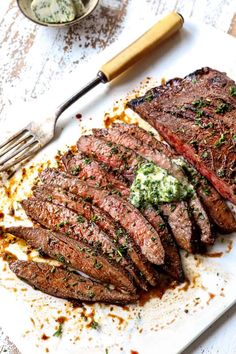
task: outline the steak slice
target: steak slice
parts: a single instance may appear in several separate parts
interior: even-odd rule
[[[118,128],[113,129],[113,128],[107,130],[105,129],[92,129],[95,135],[108,141],[115,142],[133,150],[144,158],[148,160],[153,162],[166,170],[173,176],[179,180],[182,183],[187,185],[189,183],[187,178],[182,169],[178,166],[169,158],[164,154],[158,150],[151,147],[144,142],[129,134],[123,131],[123,126],[121,126],[121,132]],[[201,203],[196,194],[195,193],[189,202],[189,204],[193,214],[193,219],[198,227],[201,234],[201,242],[208,244],[213,244],[215,240],[214,234],[212,232],[210,223],[207,215]]]
[[[185,250],[191,253],[195,253],[201,250],[202,246],[199,240],[198,233],[196,229],[195,224],[191,221],[191,217],[188,206],[186,202],[183,201],[179,203],[165,204],[162,205],[161,210],[163,214],[167,219],[173,233],[176,241],[179,246]]]
[[[55,259],[64,263],[64,264],[84,273],[99,281],[112,284],[121,289],[134,293],[136,290],[129,278],[123,270],[110,262],[97,251],[81,241],[76,241],[67,237],[60,233],[57,233],[40,228],[12,227],[7,229],[8,232],[18,237],[22,238],[33,247],[40,250],[44,253]]]
[[[20,278],[35,288],[43,292],[56,297],[72,300],[76,300],[90,302],[100,302],[122,304],[134,302],[138,299],[138,295],[123,293],[116,290],[111,290],[101,284],[95,282],[76,273],[70,271],[61,267],[57,267],[44,263],[18,260],[9,264],[10,269]]]
[[[148,206],[142,209],[142,213],[158,233],[159,237],[160,235],[161,242],[165,251],[165,264],[161,266],[161,269],[165,271],[169,275],[176,280],[180,282],[184,281],[185,277],[183,269],[179,252],[175,242],[173,238],[161,216],[152,206]]]
[[[62,161],[67,172],[72,175],[78,177],[78,178],[88,182],[91,186],[103,188],[110,184],[114,185],[114,188],[122,192],[123,196],[127,190],[126,185],[122,179],[116,177],[113,173],[108,171],[107,165],[100,164],[96,161],[92,159],[87,157],[80,152],[73,154],[70,150],[62,157]]]
[[[108,191],[92,187],[84,182],[63,173],[54,169],[46,169],[41,174],[41,180],[53,185],[63,188],[83,198],[91,198],[94,204],[95,204],[109,214],[115,221],[120,223],[133,239],[135,243],[139,246],[144,256],[152,263],[159,265],[164,263],[164,251],[158,235],[154,229],[136,208],[118,195],[113,195]]]
[[[143,158],[138,155],[134,155],[132,150],[126,148],[120,145],[109,142],[104,141],[104,139],[97,138],[94,136],[87,135],[89,136],[81,136],[77,143],[78,149],[82,152],[111,167],[113,171],[117,171],[121,174],[128,180],[132,181],[134,177],[134,173],[139,165],[145,161]]]
[[[172,236],[165,227],[163,229],[164,222],[160,215],[156,213],[158,212],[150,206],[147,209],[145,214],[145,210],[140,210],[145,217],[155,229],[160,237],[162,245],[164,249],[165,253],[165,265],[162,266],[162,269],[168,274],[178,281],[183,281],[184,277],[180,256],[177,248]],[[94,182],[99,181],[103,175],[104,171],[103,169],[100,175],[101,166],[96,162],[98,166],[94,172]],[[122,197],[127,198],[131,192],[125,183],[124,183],[121,189],[118,189]],[[104,175],[103,182],[103,187],[109,188],[114,192],[115,187],[119,188],[119,185],[113,185],[112,182],[108,182]],[[99,225],[107,234],[111,228],[112,220],[107,220],[107,226],[104,230],[104,225]],[[113,229],[113,238],[116,238],[116,229],[114,224]],[[75,161],[75,165],[71,164],[70,167],[73,171],[77,165]],[[132,253],[130,256],[132,260]],[[104,185],[106,181],[107,185]],[[67,206],[70,207],[68,203]],[[174,265],[172,268],[172,263]]]
[[[138,269],[142,272],[143,267],[140,260],[136,266],[140,266],[137,270],[129,258],[125,258],[123,254],[127,252],[131,259],[133,254],[137,254],[133,257],[136,262],[139,252],[135,249],[135,245],[125,231],[120,225],[116,225],[111,217],[100,209],[73,194],[54,186],[48,185],[41,185],[34,188],[33,192],[35,197],[44,201],[48,201],[48,195],[54,204],[66,207],[81,215],[91,222],[97,224],[101,230],[103,230],[111,239],[114,244],[113,251],[116,255],[116,260],[119,260],[120,265],[124,267],[128,271],[135,281],[143,290],[147,290],[147,285],[145,281],[138,272]]]
[[[225,233],[230,233],[236,231],[236,223],[235,218],[233,213],[225,201],[212,185],[208,182],[194,169],[194,173],[189,176],[187,175],[191,184],[192,182],[196,190],[197,194],[204,206],[209,217],[212,222],[216,225],[220,232]],[[150,145],[153,148],[157,149],[168,157],[172,159],[178,157],[174,151],[165,142],[157,140],[152,133],[145,130],[141,128],[135,124],[121,124],[117,123],[112,126],[113,129],[118,129],[121,133],[125,132],[146,144]],[[187,161],[184,162],[188,165],[188,170],[193,170],[193,167],[189,165]]]
[[[164,138],[177,152],[185,157],[190,163],[194,165],[199,172],[208,179],[222,196],[236,205],[236,185],[235,181],[236,171],[235,146],[235,137],[236,131],[235,127],[236,105],[236,101],[234,97],[230,95],[229,87],[235,87],[235,83],[224,74],[209,68],[203,68],[182,79],[171,80],[167,85],[151,90],[147,95],[153,99],[148,101],[143,97],[129,102],[128,106],[155,127]]]
[[[104,265],[99,273],[101,281],[105,281],[106,277],[114,285],[122,287],[131,292],[133,291],[135,287],[131,278],[125,269],[119,265],[120,255],[116,262],[113,253],[114,248],[107,242],[106,245],[106,253],[99,240],[91,242],[86,238],[84,238],[85,232],[92,237],[96,232],[96,228],[91,229],[91,227],[87,229],[88,224],[85,220],[82,225],[79,221],[79,227],[76,214],[66,208],[54,205],[49,202],[43,202],[34,198],[30,198],[30,199],[22,201],[22,205],[28,216],[45,227],[56,232],[60,231],[68,236],[73,240],[82,242],[82,246],[78,245],[77,247],[82,247],[82,254],[85,258],[89,252],[91,252],[93,265],[95,268],[97,261],[103,265]],[[84,245],[88,251],[84,253],[83,249]],[[116,277],[118,278],[112,280],[111,274]],[[76,241],[74,244],[76,247]],[[102,280],[103,276],[104,280]]]

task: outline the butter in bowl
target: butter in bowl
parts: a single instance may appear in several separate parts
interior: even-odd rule
[[[91,13],[95,9],[97,5],[99,0],[35,0],[17,0],[18,5],[22,13],[29,19],[38,24],[47,26],[56,27],[64,27],[64,26],[76,24]]]

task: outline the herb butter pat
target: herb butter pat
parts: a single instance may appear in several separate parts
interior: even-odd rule
[[[38,20],[47,23],[62,23],[71,21],[80,16],[86,11],[82,2],[83,1],[77,0],[32,0],[31,8]]]
[[[170,202],[182,200],[192,195],[194,189],[190,186],[185,186],[181,183],[174,177],[169,174],[166,170],[161,168],[150,162],[144,164],[137,170],[136,177],[131,187],[131,203],[137,207],[139,207],[146,203],[150,203],[156,205],[166,202]]]

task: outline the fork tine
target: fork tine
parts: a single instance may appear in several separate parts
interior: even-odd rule
[[[24,146],[24,153],[21,153],[20,156],[13,158],[14,156],[7,160],[6,163],[2,164],[0,164],[0,172],[6,171],[12,167],[13,166],[25,160],[30,156],[34,154],[40,149],[40,145],[38,141],[35,140],[32,144],[32,142],[26,146],[28,147]],[[19,150],[18,153],[19,155]]]
[[[1,144],[0,145],[0,149],[1,149],[5,146],[9,144],[13,141],[18,138],[20,138],[20,137],[23,133],[27,133],[29,130],[27,129],[27,125],[26,127],[22,129],[13,135],[8,139],[6,140]]]
[[[28,131],[29,132],[25,133],[23,132],[13,139],[3,146],[2,145],[2,149],[0,146],[0,157],[1,157],[6,154],[11,150],[12,150],[18,146],[19,146],[24,142],[26,143],[29,138],[35,138],[35,135]],[[21,137],[22,135],[22,139]]]
[[[18,155],[29,147],[33,147],[35,144],[39,144],[39,141],[34,138],[34,139],[26,144],[25,144],[11,153],[7,156],[1,160],[0,161],[0,165],[2,165],[7,162],[14,158],[14,157]],[[24,156],[24,154],[21,155]]]

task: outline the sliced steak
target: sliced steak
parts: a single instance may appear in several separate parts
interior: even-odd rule
[[[77,143],[78,149],[82,152],[111,167],[114,171],[118,171],[119,173],[123,174],[126,179],[132,181],[134,177],[134,173],[136,170],[140,163],[144,162],[144,159],[138,155],[134,155],[132,150],[126,148],[122,146],[109,142],[104,141],[104,139],[96,138],[95,136],[91,136],[81,136]]]
[[[170,225],[176,241],[179,246],[187,251],[191,253],[195,253],[201,249],[201,245],[199,241],[199,236],[194,223],[191,222],[191,217],[188,206],[186,202],[183,201],[179,203],[163,204],[161,208],[162,212],[167,219]]]
[[[210,218],[217,227],[218,230],[222,233],[231,233],[236,231],[236,222],[235,217],[233,213],[225,201],[212,185],[207,182],[208,181],[204,182],[201,178],[199,181],[199,187],[197,188],[198,194],[205,207]]]
[[[18,260],[9,264],[10,269],[20,278],[35,288],[47,294],[61,298],[72,300],[76,300],[90,302],[99,302],[123,304],[134,302],[138,299],[138,295],[123,293],[116,290],[111,290],[106,287],[91,280],[61,267],[57,267],[44,263]]]
[[[51,257],[86,274],[99,281],[112,284],[121,289],[124,289],[132,293],[136,291],[134,286],[129,277],[123,269],[99,254],[99,252],[93,249],[88,245],[80,241],[76,241],[67,237],[60,233],[57,233],[40,228],[13,227],[6,230],[8,232],[23,239],[33,247],[40,250]]]
[[[121,226],[114,223],[113,219],[105,212],[75,195],[52,185],[41,185],[34,188],[33,192],[35,197],[44,201],[48,201],[48,197],[52,203],[66,207],[81,215],[91,222],[97,224],[101,230],[103,230],[111,239],[114,244],[113,252],[116,256],[115,259],[129,272],[136,282],[143,290],[147,290],[147,285],[144,279],[139,275],[138,269],[142,270],[144,266],[140,265],[141,259],[138,263],[139,269],[135,268],[129,257],[125,257],[126,252],[132,260],[132,254],[136,253],[134,260],[136,261],[139,251],[135,249],[135,246],[129,236]]]
[[[115,221],[120,223],[127,231],[134,241],[140,248],[142,252],[147,258],[152,263],[159,265],[164,263],[164,251],[158,235],[154,229],[136,208],[118,195],[113,195],[108,191],[107,191],[92,187],[76,178],[72,178],[64,173],[53,169],[47,169],[42,172],[41,177],[42,182],[47,181],[47,183],[61,187],[83,198],[91,198],[94,203],[95,204],[109,214]]]
[[[117,275],[118,278],[113,280],[113,284],[115,282],[129,291],[135,288],[129,273],[126,272],[124,268],[120,266],[120,254],[116,261],[113,253],[114,247],[107,242],[106,245],[107,247],[105,252],[103,247],[105,243],[98,240],[90,242],[87,236],[91,235],[91,239],[96,232],[96,228],[89,227],[85,220],[83,223],[77,221],[77,217],[75,213],[63,207],[57,206],[49,202],[43,202],[34,198],[30,198],[30,199],[22,201],[22,205],[28,216],[50,230],[59,231],[64,234],[77,241],[81,241],[83,245],[82,250],[84,245],[87,248],[100,259],[99,262],[105,266],[99,274],[105,277],[108,275],[111,283],[112,283],[112,277],[110,280],[110,272]],[[82,254],[86,257],[88,252]],[[90,260],[95,262],[94,257]],[[107,270],[110,266],[111,271]],[[102,274],[104,269],[104,275]]]
[[[236,105],[235,97],[231,96],[229,91],[230,87],[235,87],[235,83],[224,74],[208,68],[204,68],[182,79],[172,80],[164,86],[152,90],[148,93],[149,101],[146,100],[147,95],[139,99],[133,100],[127,104],[131,108],[158,130],[158,131],[170,145],[174,147],[177,152],[185,157],[190,163],[194,165],[199,172],[209,180],[222,196],[236,204],[236,186],[235,182],[236,170],[235,147],[235,137],[236,131],[235,127]]]
[[[62,157],[62,161],[67,172],[72,175],[78,177],[78,178],[88,182],[91,186],[103,188],[110,184],[114,185],[114,188],[122,192],[123,196],[127,190],[126,185],[122,179],[117,177],[111,172],[109,172],[107,166],[103,164],[99,164],[98,162],[93,159],[87,157],[80,152],[73,154],[70,150]]]
[[[216,225],[220,232],[226,233],[230,233],[236,230],[236,221],[233,213],[225,201],[211,184],[208,182],[195,170],[193,175],[188,176],[191,184],[192,182],[196,190],[198,195],[205,208],[208,215],[211,221]],[[163,153],[168,157],[172,159],[178,157],[173,149],[164,142],[156,139],[151,132],[146,131],[135,124],[117,124],[117,123],[112,126],[113,129],[118,129],[121,133],[125,132],[146,144],[147,144]],[[189,165],[187,161],[184,162],[188,165],[188,170],[193,169],[193,167]]]
[[[165,253],[165,265],[161,268],[176,280],[181,281],[184,279],[184,275],[181,262],[180,256],[177,248],[172,236],[169,231],[165,228],[163,229],[164,222],[161,215],[157,214],[156,210],[149,206],[146,211],[141,209],[142,213],[145,217],[155,229],[160,237],[162,245],[164,249]],[[121,194],[121,196],[125,198],[129,197],[130,193],[128,186],[124,182],[122,189],[118,189]],[[94,174],[95,177],[94,182],[99,181],[103,174],[104,170],[100,173],[101,166],[99,165]],[[105,184],[106,179],[104,175],[103,182],[103,187],[110,189],[114,192],[115,188],[120,186],[111,184],[108,180],[106,186]],[[104,231],[108,234],[108,230],[112,224],[111,220],[107,222],[108,226]],[[75,165],[74,167],[71,163],[71,169],[74,169]],[[115,238],[115,227],[113,233]],[[101,225],[102,230],[104,225]],[[174,265],[172,268],[172,263]],[[132,254],[131,257],[132,260]]]
[[[119,128],[103,129],[93,129],[94,134],[99,137],[105,139],[114,143],[120,144],[125,147],[131,149],[144,158],[155,163],[169,172],[173,176],[179,180],[182,183],[187,185],[189,183],[187,178],[182,169],[174,163],[165,154],[158,150],[148,145],[144,142],[129,134],[123,131],[123,126],[121,126],[121,133]],[[198,227],[201,234],[201,242],[208,244],[213,244],[215,240],[215,237],[211,229],[211,225],[207,215],[201,203],[196,194],[195,194],[189,202],[191,209],[193,213],[193,219]]]
[[[171,234],[168,229],[166,224],[161,216],[158,211],[155,210],[151,205],[142,209],[142,213],[150,223],[155,229],[160,237],[163,247],[165,251],[165,264],[160,268],[162,269],[173,278],[181,282],[184,281],[185,277],[183,269],[179,252],[175,242]]]

